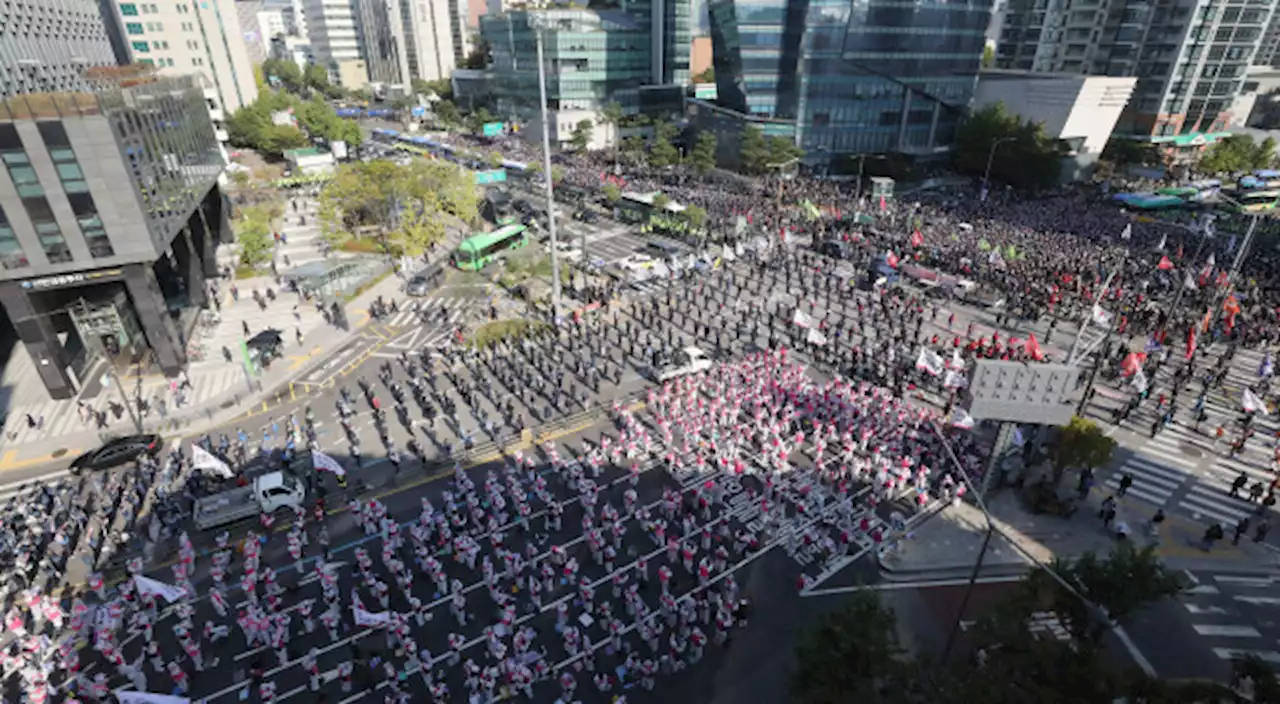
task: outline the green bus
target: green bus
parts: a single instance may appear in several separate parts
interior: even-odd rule
[[[506,250],[522,247],[528,243],[527,228],[521,224],[512,224],[497,229],[491,232],[475,234],[462,242],[452,256],[453,265],[462,270],[479,271],[487,265],[500,253]]]

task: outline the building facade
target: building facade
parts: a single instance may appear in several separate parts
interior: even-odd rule
[[[340,63],[363,59],[359,36],[356,9],[350,0],[304,0],[303,8],[312,56],[315,62],[334,72]],[[362,86],[346,86],[358,88]]]
[[[127,361],[148,354],[164,373],[176,375],[187,363],[182,332],[206,302],[205,277],[216,273],[215,246],[229,226],[215,182],[224,165],[197,75],[166,77],[141,67],[102,70],[91,76],[94,92],[25,93],[0,101],[0,269],[0,301],[52,397],[69,398],[98,375],[93,365]]]
[[[680,111],[683,86],[689,82],[689,2],[647,1],[625,5],[626,9],[602,11],[571,9],[529,11],[519,10],[481,18],[482,36],[491,49],[489,89],[495,99],[497,115],[538,123],[540,119],[536,27],[542,28],[545,61],[547,102],[553,140],[568,142],[572,131],[582,120],[594,120],[604,106],[616,101],[626,114]],[[594,146],[600,146],[605,129],[593,129]]]
[[[456,18],[451,14],[452,3],[448,0],[400,0],[401,24],[404,28],[404,42],[407,70],[410,79],[429,80],[448,79],[457,65],[457,55],[453,43],[453,30]]]
[[[992,0],[918,5],[887,0],[859,0],[853,3],[830,0],[780,0],[763,4],[741,0],[711,0],[708,10],[719,107],[744,115],[792,123],[794,141],[806,151],[806,161],[818,166],[843,156],[890,152],[927,155],[947,147],[973,93],[991,13]]]
[[[163,76],[197,75],[204,89],[210,116],[220,134],[225,134],[224,117],[257,99],[257,83],[233,0],[184,0],[180,2],[149,3],[106,0],[113,6],[128,43],[129,62],[152,66]]]
[[[82,78],[85,68],[113,66],[124,58],[122,45],[114,15],[101,5],[85,0],[27,0],[21,3],[6,3],[0,6],[0,98],[35,90],[51,92],[81,90],[85,88]]]
[[[357,13],[357,26],[363,55],[371,82],[388,85],[407,85],[409,78],[407,62],[404,55],[406,41],[402,21],[401,4],[412,0],[354,0]]]
[[[1274,0],[1010,0],[997,49],[997,64],[1000,68],[1049,72],[1063,72],[1138,79],[1132,100],[1117,124],[1117,133],[1162,142],[1179,135],[1214,133],[1233,123],[1231,111],[1274,15]]]

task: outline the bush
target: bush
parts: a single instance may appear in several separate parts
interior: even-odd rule
[[[520,339],[549,328],[549,324],[544,322],[521,319],[501,320],[486,323],[477,328],[469,337],[467,344],[476,348],[485,348],[503,341]]]

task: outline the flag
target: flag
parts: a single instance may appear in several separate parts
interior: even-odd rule
[[[953,349],[952,357],[948,365],[950,368],[958,371],[963,371],[966,367],[966,363],[959,351],[959,349]]]
[[[1156,248],[1158,252],[1159,251],[1163,251],[1167,243],[1167,234],[1163,234],[1160,241]]]
[[[1243,409],[1247,412],[1254,413],[1259,412],[1265,415],[1269,415],[1269,411],[1264,401],[1254,393],[1251,389],[1245,388],[1242,393],[1242,398],[1241,400]]]
[[[1132,231],[1132,224],[1128,222],[1120,234],[1120,239],[1126,241],[1131,239]]]
[[[1121,366],[1122,371],[1125,376],[1132,376],[1142,372],[1142,366],[1147,354],[1130,352],[1122,361]]]
[[[1092,321],[1100,327],[1106,328],[1110,327],[1114,318],[1113,314],[1107,311],[1097,304],[1094,304],[1092,308]]]
[[[1234,295],[1229,295],[1225,300],[1223,306],[1223,311],[1233,315],[1240,313],[1241,309],[1238,301]]]
[[[190,704],[190,698],[146,692],[139,692],[118,690],[112,693],[120,704]]]
[[[977,246],[980,251],[990,251],[992,248],[989,242],[984,238],[982,238],[978,241]]]
[[[721,258],[731,262],[737,259],[736,252],[727,244],[723,244],[722,249]]]
[[[806,340],[810,343],[816,345],[825,345],[828,341],[827,337],[820,331],[814,328],[810,328],[806,337]]]
[[[140,575],[135,575],[134,580],[136,589],[143,594],[149,594],[163,598],[167,603],[172,603],[184,597],[188,592],[183,588]]]
[[[1158,270],[1164,270],[1166,271],[1172,269],[1174,265],[1170,259],[1166,256],[1162,256],[1157,266]]]
[[[972,428],[976,425],[976,421],[967,411],[962,408],[957,407],[952,410],[950,417],[950,424],[954,427],[967,430]]]
[[[988,259],[989,263],[1000,268],[1004,265],[1004,259],[998,249],[992,249],[989,254]]]
[[[812,326],[814,321],[811,316],[810,316],[798,308],[794,311],[793,319],[793,323],[799,327],[804,328],[808,328]]]
[[[1195,353],[1197,345],[1196,332],[1193,326],[1189,331],[1187,343],[1187,349],[1185,357],[1187,360],[1191,360]]]
[[[192,469],[205,470],[225,479],[234,476],[234,472],[230,468],[227,463],[212,454],[199,445],[192,444]]]
[[[312,451],[313,466],[316,471],[327,471],[331,472],[337,476],[342,476],[346,474],[345,470],[337,460],[327,454],[317,451]]]
[[[967,386],[967,377],[962,373],[954,370],[948,369],[944,377],[943,386],[947,388],[962,388]]]
[[[1144,371],[1140,367],[1135,375],[1134,373],[1132,384],[1139,393],[1146,391],[1148,387],[1148,382]]]
[[[916,362],[916,369],[921,370],[933,376],[938,376],[942,374],[945,366],[942,357],[935,352],[922,346]]]
[[[884,195],[881,195],[879,201],[879,207],[882,212],[886,209],[886,200]]]
[[[915,248],[919,248],[923,244],[924,240],[922,233],[917,228],[913,233],[910,239],[910,243],[911,247]]]
[[[886,252],[885,258],[886,264],[892,268],[897,268],[899,263],[899,258],[891,249]]]
[[[1034,334],[1031,334],[1025,346],[1026,351],[1034,360],[1039,361],[1043,360],[1044,355]]]
[[[1272,376],[1274,369],[1272,354],[1269,350],[1260,364],[1258,375],[1261,377],[1267,377]]]
[[[1216,259],[1215,254],[1211,252],[1206,261],[1205,268],[1207,270],[1211,270],[1216,264]]]
[[[384,626],[390,623],[390,614],[385,611],[376,613],[367,611],[357,606],[353,606],[354,618],[356,625],[360,626],[373,627]]]
[[[1191,290],[1195,290],[1198,288],[1195,281],[1189,272],[1185,275],[1183,284],[1185,289]]]

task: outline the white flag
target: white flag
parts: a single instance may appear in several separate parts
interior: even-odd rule
[[[190,704],[191,700],[188,698],[162,694],[118,690],[113,693],[120,704]]]
[[[1159,251],[1163,251],[1167,243],[1167,234],[1164,234],[1156,248]]]
[[[183,588],[137,574],[134,578],[136,590],[143,594],[149,594],[163,598],[167,603],[172,603],[184,597],[188,592]]]
[[[1100,327],[1106,328],[1110,328],[1114,315],[1107,311],[1098,304],[1094,304],[1092,308],[1092,319],[1094,323]]]
[[[327,454],[317,451],[312,451],[313,468],[318,471],[328,471],[338,476],[342,476],[346,474],[345,470],[337,460]]]
[[[1139,368],[1133,376],[1132,381],[1133,386],[1134,386],[1139,394],[1146,391],[1148,387],[1148,383],[1143,369]]]
[[[935,352],[922,346],[915,365],[917,369],[922,370],[933,376],[938,376],[942,374],[945,366],[942,357]]]
[[[947,388],[962,388],[967,386],[967,378],[963,373],[952,370],[947,370],[944,379],[943,386]]]
[[[736,252],[727,244],[723,244],[721,258],[726,261],[734,261],[737,257]]]
[[[225,479],[235,476],[228,464],[200,446],[192,444],[192,468],[199,470],[208,471]]]
[[[815,328],[810,328],[806,338],[809,343],[816,345],[826,345],[829,339],[820,331]]]
[[[390,615],[387,611],[379,612],[369,612],[357,606],[353,606],[355,623],[359,626],[367,626],[374,627],[385,626],[390,623]]]
[[[953,350],[952,357],[948,364],[949,368],[959,371],[964,371],[966,367],[966,363],[958,348]]]
[[[1123,230],[1120,235],[1120,239],[1127,241],[1131,239],[1132,231],[1132,224],[1128,223]]]
[[[813,326],[813,318],[798,308],[795,311],[793,318],[793,323],[802,328],[808,328]]]
[[[1216,259],[1215,254],[1211,252],[1206,261],[1205,266],[1206,270],[1211,269],[1216,265]]]
[[[950,417],[950,422],[952,426],[963,429],[971,429],[975,427],[976,423],[975,419],[963,408],[956,407],[952,411]]]
[[[1192,290],[1196,290],[1197,288],[1196,282],[1188,271],[1185,275],[1183,284],[1185,289]]]
[[[1269,411],[1264,401],[1260,398],[1251,390],[1247,388],[1242,392],[1242,407],[1247,412],[1257,412],[1265,415],[1269,415]]]

